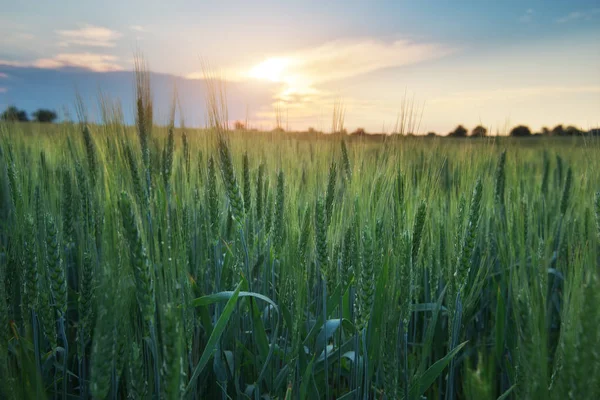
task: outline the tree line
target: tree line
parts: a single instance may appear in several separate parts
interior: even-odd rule
[[[512,128],[509,133],[509,136],[516,137],[547,136],[573,136],[590,134],[593,135],[600,135],[600,128],[597,128],[585,131],[573,126],[564,127],[564,126],[560,124],[551,129],[544,126],[540,132],[532,132],[528,126],[523,125],[519,125]],[[446,136],[455,138],[478,137],[484,137],[488,136],[488,130],[480,124],[472,130],[470,134],[464,126],[460,125]],[[434,132],[430,132],[428,136],[437,136]]]
[[[4,121],[17,122],[28,122],[31,120],[35,122],[46,123],[52,123],[56,121],[58,117],[57,113],[55,111],[41,108],[32,113],[32,120],[26,111],[18,108],[14,106],[9,106],[0,116],[0,120]]]
[[[533,133],[530,128],[524,125],[518,125],[509,131],[509,136],[516,137],[547,136],[560,136],[595,135],[600,135],[600,128],[591,129],[587,132],[573,126],[568,126],[558,125],[551,129],[544,126],[540,132]],[[31,121],[43,123],[54,123],[58,118],[57,113],[53,110],[41,108],[32,113],[32,120],[25,110],[21,110],[14,106],[9,106],[0,116],[0,120],[14,122],[27,122]],[[458,125],[455,129],[447,134],[447,137],[458,138],[479,138],[488,136],[488,129],[482,125],[478,125],[469,132],[463,125]],[[349,134],[359,136],[368,135],[364,128],[359,128]],[[247,130],[246,124],[236,121],[234,125],[234,130]],[[430,137],[440,136],[436,133],[430,132],[425,136]],[[309,128],[308,133],[315,133],[314,128]],[[348,134],[346,130],[340,133]]]

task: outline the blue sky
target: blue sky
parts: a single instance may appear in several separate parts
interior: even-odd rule
[[[459,122],[471,127],[479,123],[500,131],[507,124],[526,123],[536,129],[561,122],[587,128],[600,123],[600,4],[596,1],[399,1],[227,1],[215,2],[193,1],[59,1],[36,4],[0,1],[0,53],[0,107],[19,98],[18,87],[5,68],[36,68],[47,70],[75,67],[90,69],[97,74],[131,69],[134,50],[142,50],[153,71],[188,78],[201,78],[201,59],[207,60],[235,84],[251,80],[263,85],[259,98],[229,99],[248,104],[250,120],[263,127],[274,121],[274,104],[282,104],[293,128],[318,127],[329,128],[334,99],[341,98],[345,104],[348,128],[363,126],[370,130],[392,129],[406,92],[418,104],[424,104],[421,130],[434,130],[445,133]],[[262,89],[272,90],[271,100],[265,100]]]

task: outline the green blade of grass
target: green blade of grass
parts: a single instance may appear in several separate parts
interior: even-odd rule
[[[217,343],[225,329],[230,318],[235,308],[242,284],[240,282],[234,292],[228,292],[228,295],[220,296],[216,296],[221,300],[228,299],[224,309],[216,324],[199,361],[194,370],[187,387],[186,386],[185,394],[189,393],[189,392],[195,384],[196,380],[216,350],[217,348]]]
[[[467,343],[468,342],[464,342],[454,348],[454,349],[441,359],[436,362],[430,367],[419,377],[413,381],[409,391],[409,399],[416,399],[420,398],[443,371],[450,362]]]

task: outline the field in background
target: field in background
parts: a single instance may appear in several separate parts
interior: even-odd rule
[[[597,398],[600,394],[600,285],[598,281],[600,253],[600,142],[595,138],[490,139],[462,140],[391,137],[386,139],[234,132],[218,129],[198,131],[152,127],[142,116],[136,129],[119,124],[0,125],[0,393],[3,398],[280,398],[433,399],[564,398]]]

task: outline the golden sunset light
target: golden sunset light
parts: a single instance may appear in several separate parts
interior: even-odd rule
[[[248,74],[251,78],[270,81],[273,82],[288,82],[292,78],[286,74],[286,69],[290,64],[290,60],[279,58],[270,58],[251,68]]]

